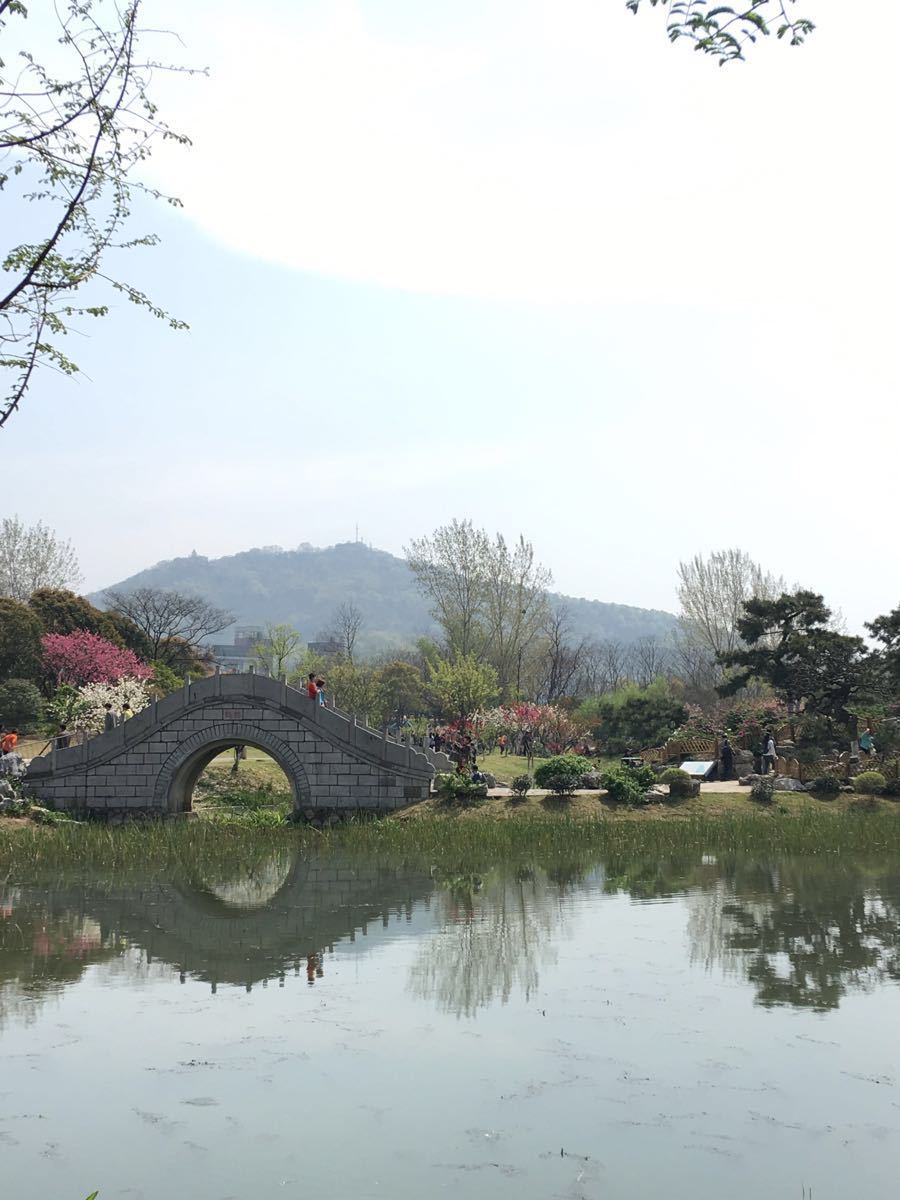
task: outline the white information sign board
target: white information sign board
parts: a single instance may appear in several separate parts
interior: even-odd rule
[[[687,761],[682,763],[680,769],[686,772],[694,779],[705,779],[711,774],[717,763],[710,761]]]

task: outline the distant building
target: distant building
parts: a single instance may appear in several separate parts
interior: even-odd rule
[[[308,648],[310,652],[327,657],[331,657],[340,654],[341,650],[341,646],[339,642],[332,638],[325,640],[308,642]]]
[[[264,629],[257,627],[237,627],[234,633],[233,644],[214,644],[209,647],[215,662],[222,671],[230,673],[246,673],[256,661],[254,647],[264,636]]]

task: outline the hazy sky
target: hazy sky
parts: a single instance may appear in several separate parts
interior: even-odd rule
[[[180,335],[126,305],[70,348],[89,377],[40,382],[1,439],[0,508],[47,522],[76,543],[90,589],[191,549],[213,556],[265,544],[331,543],[355,536],[398,554],[408,540],[456,516],[531,539],[563,592],[672,609],[678,559],[736,544],[785,577],[822,591],[853,626],[900,603],[898,546],[898,171],[896,151],[898,5],[881,4],[877,34],[867,20],[854,30],[837,0],[802,0],[820,27],[805,49],[766,44],[745,64],[723,68],[665,40],[661,13],[630,17],[621,0],[259,0],[254,4],[146,0],[147,18],[183,36],[167,53],[210,68],[210,78],[168,81],[160,88],[170,122],[193,137],[192,150],[167,149],[153,160],[153,180],[184,198],[181,212],[158,205],[137,214],[137,227],[158,229],[164,245],[131,256],[126,273],[192,326]]]

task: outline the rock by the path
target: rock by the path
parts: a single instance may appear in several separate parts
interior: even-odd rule
[[[789,792],[804,792],[807,790],[805,785],[798,780],[783,775],[779,775],[774,778],[774,788],[776,791]]]
[[[643,793],[642,797],[642,801],[646,803],[657,803],[663,801],[668,800],[669,796],[667,788],[655,785]]]

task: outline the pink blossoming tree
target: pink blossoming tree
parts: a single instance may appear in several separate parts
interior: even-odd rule
[[[152,674],[152,669],[131,651],[118,646],[90,632],[79,630],[69,634],[47,634],[42,639],[44,667],[48,675],[57,686],[67,684],[77,687],[93,683],[114,683],[126,677],[138,680],[147,680]]]

